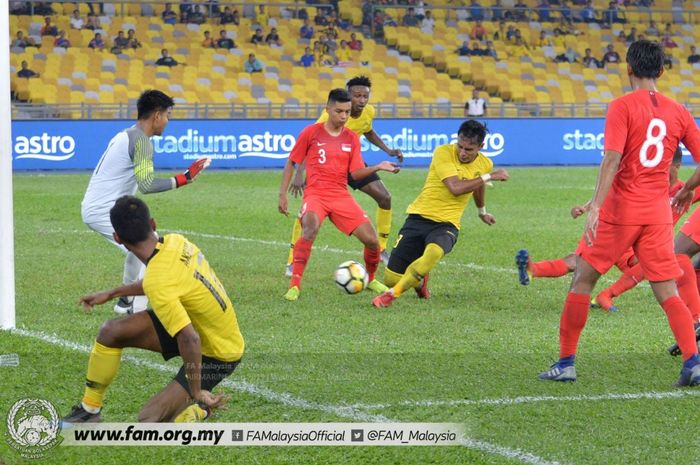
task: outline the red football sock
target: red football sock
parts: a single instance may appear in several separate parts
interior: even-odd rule
[[[368,275],[369,282],[374,281],[376,271],[378,267],[380,260],[380,248],[370,249],[366,247],[364,249],[364,257],[365,265]]]
[[[560,358],[568,357],[576,354],[577,347],[580,335],[585,326],[589,310],[590,298],[590,294],[580,294],[569,292],[566,299],[560,322]]]
[[[530,264],[530,271],[534,277],[560,277],[569,273],[569,267],[563,259],[556,260],[535,262]]]
[[[290,288],[296,286],[300,287],[302,277],[310,256],[313,242],[300,237],[294,245],[294,250],[292,268],[292,276],[290,282]]]
[[[683,356],[684,361],[697,354],[697,346],[695,336],[695,332],[691,315],[687,307],[683,302],[680,297],[676,296],[667,299],[661,304],[667,315],[668,321],[675,338]]]
[[[638,264],[627,270],[613,285],[602,292],[609,291],[612,297],[616,297],[633,288],[638,284],[645,279],[641,265]]]
[[[691,262],[690,257],[684,254],[677,254],[676,258],[680,267],[684,275],[676,280],[679,293],[681,298],[688,308],[694,321],[697,321],[700,316],[700,296],[698,289],[695,271]]]

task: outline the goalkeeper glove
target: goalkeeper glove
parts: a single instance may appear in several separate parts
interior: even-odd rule
[[[211,159],[207,157],[196,160],[184,173],[175,176],[176,187],[178,188],[183,186],[192,182],[198,174],[210,165]]]

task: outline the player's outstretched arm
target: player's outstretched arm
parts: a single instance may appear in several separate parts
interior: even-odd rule
[[[492,172],[473,179],[461,179],[457,176],[450,176],[444,179],[443,182],[451,193],[456,196],[462,195],[466,193],[475,192],[476,190],[481,188],[490,181],[506,181],[510,178],[508,172],[504,169],[497,169]]]
[[[288,159],[283,170],[281,183],[279,192],[278,197],[278,211],[284,215],[288,215],[288,204],[287,191],[294,171],[295,163]]]
[[[599,209],[608,194],[621,160],[621,153],[611,150],[606,150],[600,169],[597,180],[595,192],[593,197],[589,204],[588,215],[584,231],[584,238],[590,247],[595,239],[598,222]]]
[[[364,134],[368,141],[390,156],[398,158],[399,163],[403,162],[403,153],[398,149],[390,149],[379,136],[374,130],[370,130],[370,131]]]
[[[131,284],[126,284],[116,288],[95,293],[83,296],[80,298],[79,303],[82,306],[85,313],[91,313],[94,306],[103,304],[117,297],[127,296],[144,295],[143,284],[142,280]]]
[[[355,181],[358,181],[363,179],[370,175],[379,171],[387,171],[393,173],[397,173],[400,171],[400,167],[395,163],[384,161],[376,165],[364,167],[351,172],[350,173],[351,178]]]

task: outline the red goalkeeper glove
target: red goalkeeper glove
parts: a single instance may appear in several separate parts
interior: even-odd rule
[[[184,185],[191,183],[199,173],[209,166],[211,162],[211,159],[207,157],[196,160],[184,173],[175,176],[176,186],[178,188]]]

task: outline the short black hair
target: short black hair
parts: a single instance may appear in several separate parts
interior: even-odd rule
[[[480,145],[484,142],[486,135],[488,131],[487,127],[482,123],[474,119],[470,119],[462,123],[459,128],[458,132],[458,136],[468,139]]]
[[[656,79],[661,75],[664,63],[664,51],[659,43],[646,40],[639,40],[632,43],[628,49],[626,56],[626,61],[631,68],[634,75],[639,78],[643,78]]]
[[[160,91],[156,90],[147,90],[142,93],[137,102],[137,116],[139,120],[147,119],[153,113],[157,111],[166,111],[174,106],[174,101],[171,97]]]
[[[368,77],[363,75],[359,75],[359,76],[354,77],[348,81],[347,80],[346,86],[348,89],[355,86],[362,86],[370,88],[372,87],[371,81]]]
[[[351,98],[348,92],[344,89],[340,88],[337,88],[330,91],[328,97],[327,104],[329,105],[335,103],[342,103],[351,102]]]
[[[676,164],[680,165],[682,162],[682,156],[683,158],[682,150],[679,146],[676,150],[673,157],[672,162],[672,164]]]
[[[152,230],[150,222],[151,216],[147,205],[140,199],[134,196],[126,195],[119,198],[110,210],[110,221],[115,231],[121,240],[125,243],[133,245],[137,244],[147,239]]]

